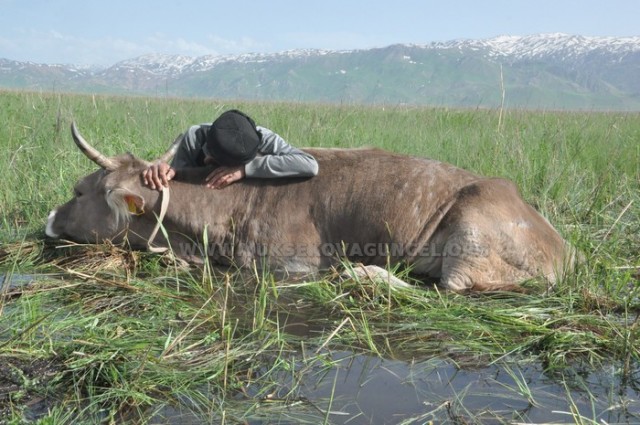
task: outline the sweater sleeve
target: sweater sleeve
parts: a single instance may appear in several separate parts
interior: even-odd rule
[[[200,125],[192,125],[183,136],[181,140],[177,151],[171,162],[171,166],[176,169],[188,167],[194,167],[198,166],[197,160],[202,150],[202,146],[204,142],[204,136],[208,127],[207,123]]]
[[[313,156],[288,144],[283,138],[274,132],[264,127],[257,127],[262,136],[257,157],[245,165],[245,173],[247,177],[254,178],[302,177],[309,177],[317,175],[318,171],[318,166],[317,162]]]

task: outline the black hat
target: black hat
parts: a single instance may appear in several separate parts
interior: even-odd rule
[[[221,165],[242,165],[247,163],[256,157],[261,138],[254,121],[247,115],[237,110],[228,110],[220,115],[212,124],[207,134],[205,148],[214,158]]]

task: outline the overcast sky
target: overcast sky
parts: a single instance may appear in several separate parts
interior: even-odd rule
[[[640,0],[436,0],[399,0],[389,1],[367,0],[245,0],[241,1],[189,0],[174,1],[150,0],[0,0],[0,58],[47,63],[110,65],[118,61],[150,53],[182,54],[190,56],[235,54],[253,52],[276,52],[298,48],[349,49],[381,47],[396,43],[426,44],[431,42],[465,38],[489,38],[500,35],[522,35],[556,32],[593,36],[640,36]]]

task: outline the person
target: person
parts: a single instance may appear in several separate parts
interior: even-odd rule
[[[152,189],[160,190],[184,168],[213,165],[216,167],[205,177],[204,186],[215,189],[221,189],[244,178],[312,177],[318,174],[318,164],[313,156],[288,144],[282,137],[265,127],[257,126],[250,117],[238,110],[228,110],[220,115],[212,124],[203,124],[191,126],[181,139],[177,151],[170,164],[163,162],[155,162],[142,173],[143,182]]]

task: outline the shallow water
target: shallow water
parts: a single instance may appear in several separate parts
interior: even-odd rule
[[[569,412],[573,408],[584,417],[608,423],[638,423],[640,419],[640,405],[637,391],[616,382],[615,369],[603,370],[589,376],[576,375],[559,379],[551,379],[545,375],[539,365],[520,366],[504,364],[475,369],[460,369],[450,361],[435,359],[415,363],[346,352],[334,352],[329,354],[334,366],[329,370],[310,371],[297,392],[324,411],[330,411],[331,423],[339,424],[398,423],[409,419],[411,423],[421,423],[433,420],[439,423],[464,419],[485,423],[506,422],[574,422]]]
[[[37,279],[37,276],[28,274],[0,274],[0,293],[6,293],[12,290],[27,286],[32,283]]]
[[[595,423],[640,424],[640,405],[638,387],[622,384],[617,376],[618,371],[614,366],[589,374],[567,372],[563,375],[548,377],[538,364],[518,365],[505,363],[481,368],[461,369],[450,360],[434,359],[417,362],[387,359],[344,351],[324,352],[325,358],[312,367],[302,366],[294,373],[283,374],[280,378],[281,390],[267,399],[259,395],[260,388],[248,388],[247,393],[263,400],[264,409],[258,408],[242,421],[248,424],[280,424],[323,423],[326,418],[329,424],[383,424],[466,423],[496,424],[509,423],[579,423],[587,420]],[[153,423],[184,424],[202,423],[202,418],[197,418],[173,409],[164,409]],[[210,423],[218,423],[221,418],[210,418]],[[279,408],[275,409],[270,406],[279,402]],[[291,380],[293,375],[297,375],[296,381]]]

